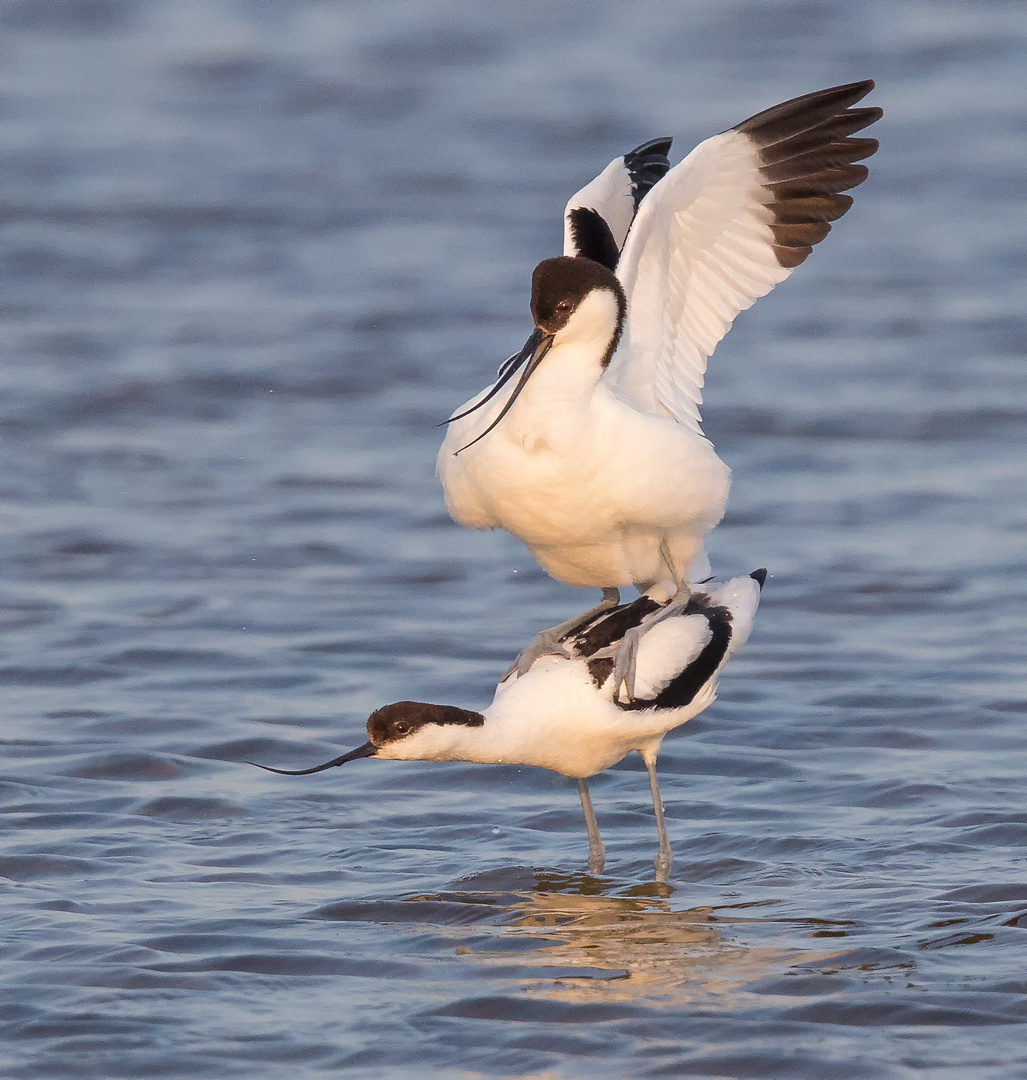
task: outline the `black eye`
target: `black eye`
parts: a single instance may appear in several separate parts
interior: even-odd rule
[[[411,729],[410,723],[404,720],[399,720],[394,725],[394,729],[397,734],[404,735],[408,733]]]
[[[556,306],[556,311],[560,313],[569,313],[572,309],[572,305],[570,301],[566,300],[561,300]]]

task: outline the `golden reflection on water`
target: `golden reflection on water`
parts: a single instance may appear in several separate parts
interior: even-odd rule
[[[732,1006],[731,998],[740,987],[784,969],[798,954],[794,948],[753,947],[730,938],[724,923],[726,913],[707,906],[676,910],[667,898],[674,890],[656,885],[633,890],[634,896],[607,895],[587,886],[588,878],[562,891],[554,882],[538,881],[545,890],[501,895],[463,894],[464,902],[501,904],[490,930],[498,945],[493,951],[487,944],[456,950],[478,964],[493,967],[501,978],[504,966],[527,994],[566,1002],[635,1001],[674,1006],[702,1001],[707,1006]],[[510,938],[519,938],[521,947],[510,949]],[[733,922],[749,921],[741,912]],[[537,969],[537,975],[526,974],[525,967]]]
[[[766,976],[770,969],[780,967],[793,953],[785,950],[754,948],[728,940],[722,931],[710,922],[711,907],[674,910],[663,900],[544,893],[529,895],[513,907],[507,933],[538,938],[537,964],[560,969],[560,974],[526,981],[525,989],[530,993],[572,1001],[660,999],[674,1005],[728,995],[737,987]],[[578,976],[566,969],[590,969]]]

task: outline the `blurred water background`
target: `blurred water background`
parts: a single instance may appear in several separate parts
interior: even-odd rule
[[[994,1078],[1027,1077],[1027,632],[1027,363],[1027,7],[1019,0],[620,1],[8,0],[0,8],[0,828],[0,1073],[6,1078],[443,1077]],[[711,545],[719,573],[771,570],[753,639],[728,668],[717,704],[666,741],[659,765],[677,861],[668,887],[652,884],[655,835],[642,765],[628,760],[592,784],[609,855],[604,877],[585,874],[586,841],[573,782],[531,769],[362,762],[304,780],[270,776],[240,763],[248,759],[300,768],[360,744],[368,711],[402,697],[483,707],[500,672],[531,635],[593,601],[547,578],[511,537],[466,533],[448,520],[433,470],[439,422],[525,340],[530,269],[560,249],[563,201],[615,155],[654,135],[675,135],[674,161],[704,137],[797,93],[873,76],[882,147],[850,213],[794,277],[742,317],[711,361],[704,417],[735,478],[729,513]]]

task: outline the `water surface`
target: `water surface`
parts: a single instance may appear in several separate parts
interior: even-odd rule
[[[0,11],[0,557],[2,1074],[10,1078],[414,1076],[1006,1079],[1027,1074],[1027,858],[1025,380],[1027,12],[1019,2],[720,3],[193,3],[114,0],[75,5],[24,1]],[[674,134],[678,153],[757,110],[802,91],[874,76],[882,147],[852,211],[793,278],[741,318],[711,362],[704,417],[735,478],[729,512],[711,547],[719,572],[771,571],[753,638],[728,669],[717,704],[666,741],[659,768],[677,860],[668,887],[652,883],[656,838],[642,764],[628,760],[592,783],[608,853],[606,875],[592,878],[574,783],[533,769],[365,762],[301,780],[267,775],[240,762],[303,766],[359,744],[371,709],[403,697],[483,707],[500,672],[533,633],[592,600],[549,580],[511,537],[467,533],[449,521],[432,471],[440,421],[526,337],[529,271],[558,248],[564,199],[615,155],[654,135]]]

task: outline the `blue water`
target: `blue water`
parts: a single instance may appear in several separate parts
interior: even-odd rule
[[[700,3],[238,0],[12,0],[0,8],[0,913],[0,1073],[6,1078],[254,1077],[813,1078],[1011,1078],[1027,1076],[1027,630],[1027,320],[1027,10],[1020,0]],[[246,759],[299,767],[359,745],[370,710],[403,697],[483,707],[499,674],[533,633],[594,599],[549,580],[513,538],[464,532],[448,519],[432,469],[441,421],[527,336],[530,269],[559,250],[564,199],[615,155],[654,135],[674,134],[677,154],[757,110],[796,94],[865,76],[877,79],[881,148],[853,209],[795,276],[741,317],[711,361],[704,412],[709,433],[736,474],[729,512],[711,547],[717,571],[771,570],[752,640],[728,668],[717,704],[666,740],[659,767],[676,861],[669,886],[652,883],[655,834],[642,765],[627,760],[591,785],[608,850],[607,874],[592,878],[574,783],[531,769],[364,761],[302,780],[257,772]]]

